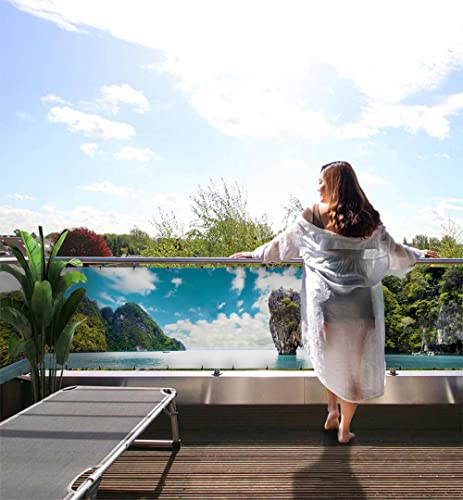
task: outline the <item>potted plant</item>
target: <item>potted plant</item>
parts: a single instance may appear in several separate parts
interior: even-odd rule
[[[72,285],[87,281],[85,274],[75,270],[62,271],[69,265],[82,267],[82,262],[75,258],[68,261],[55,260],[56,256],[67,235],[68,229],[61,232],[48,259],[46,258],[42,226],[39,226],[40,244],[28,233],[24,231],[20,232],[26,250],[27,260],[16,245],[8,245],[22,269],[2,263],[0,269],[14,276],[21,286],[20,300],[7,297],[0,300],[0,319],[11,325],[15,328],[8,340],[9,354],[14,357],[23,353],[30,363],[34,400],[37,401],[60,389],[63,375],[64,364],[68,358],[73,336],[77,326],[85,320],[70,322],[85,293],[85,287],[79,287],[66,298],[65,293]]]

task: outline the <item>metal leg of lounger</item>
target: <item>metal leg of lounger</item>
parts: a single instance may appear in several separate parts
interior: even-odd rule
[[[132,445],[135,446],[150,447],[157,448],[159,447],[164,448],[171,448],[175,450],[180,449],[181,445],[181,441],[179,436],[178,419],[178,411],[177,413],[175,402],[172,400],[169,404],[168,410],[164,408],[163,411],[170,417],[171,425],[172,440],[150,440],[138,439],[133,441]]]
[[[96,499],[98,489],[101,481],[101,477],[97,479],[87,491],[84,498],[87,500],[92,500]]]

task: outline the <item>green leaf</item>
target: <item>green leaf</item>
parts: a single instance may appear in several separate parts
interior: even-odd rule
[[[53,313],[53,306],[52,289],[50,284],[47,280],[35,282],[32,298],[32,312],[38,324],[42,327],[46,328],[50,324]]]
[[[21,312],[14,308],[10,307],[2,307],[0,310],[0,320],[4,321],[14,327],[20,335],[27,339],[28,338],[32,337],[32,329],[31,324],[28,318]]]
[[[36,365],[42,361],[43,357],[43,352],[41,356],[37,351],[35,343],[33,339],[29,339],[24,342],[23,347],[24,354],[31,363],[32,364]]]
[[[72,317],[76,311],[80,303],[86,292],[85,288],[81,287],[72,292],[70,296],[64,301],[60,305],[59,315],[55,315],[55,319],[56,331],[59,334]]]
[[[33,283],[33,279],[30,267],[28,263],[25,259],[24,256],[18,247],[14,245],[9,245],[9,247],[23,269],[24,271],[24,275],[27,281],[23,285],[24,291],[29,293],[28,298],[30,299],[32,293]]]
[[[71,286],[79,283],[80,282],[87,282],[86,275],[76,270],[71,271],[67,272],[61,276],[56,286],[55,291],[55,295],[58,293],[63,293]]]
[[[53,291],[53,295],[56,296],[57,292],[56,290],[56,286],[60,278],[61,273],[62,271],[66,266],[66,262],[53,260],[53,261],[50,266],[48,273],[48,280],[50,283],[52,287]]]
[[[42,281],[47,279],[46,272],[46,264],[45,247],[44,243],[43,230],[42,226],[39,226],[40,245],[41,255],[41,277]]]
[[[15,334],[11,334],[9,338],[8,339],[8,347],[9,355],[14,358],[18,357],[20,354],[24,352],[24,340],[23,340],[19,338]]]
[[[5,297],[0,300],[0,309],[7,307],[17,310],[27,318],[32,326],[34,325],[33,318],[30,310],[27,303],[25,302],[23,297],[19,298],[11,297]]]
[[[67,265],[72,265],[76,267],[81,267],[83,266],[83,262],[79,259],[77,258],[73,258],[66,262]]]
[[[60,234],[54,246],[47,265],[47,278],[50,279],[49,275],[50,269],[50,268],[54,262],[54,260],[58,253],[66,237],[67,237],[68,231],[67,229],[64,229]]]
[[[33,237],[27,232],[21,231],[20,233],[25,247],[33,280],[40,280],[41,264],[41,252],[39,247],[37,243]]]
[[[69,355],[69,351],[72,343],[74,333],[78,325],[86,321],[86,318],[83,320],[71,323],[72,324],[66,326],[55,341],[55,349],[56,359],[58,364],[63,365],[67,360]]]

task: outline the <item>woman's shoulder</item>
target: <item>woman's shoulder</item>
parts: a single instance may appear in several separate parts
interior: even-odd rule
[[[301,215],[303,219],[304,219],[308,222],[312,223],[313,219],[313,211],[312,207],[307,207],[302,213]]]

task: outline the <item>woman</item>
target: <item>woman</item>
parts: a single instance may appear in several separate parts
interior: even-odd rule
[[[230,256],[234,258],[257,258],[265,262],[278,262],[302,256],[304,267],[301,301],[302,344],[309,353],[316,375],[326,388],[328,401],[328,414],[324,429],[338,429],[338,442],[346,444],[356,435],[350,432],[350,424],[359,402],[383,396],[386,380],[384,350],[384,305],[381,281],[385,274],[395,270],[403,274],[411,268],[418,258],[440,256],[432,250],[421,250],[396,243],[382,224],[379,213],[374,209],[360,186],[353,168],[346,162],[338,161],[322,166],[319,180],[320,204],[315,204],[303,212],[292,227],[252,252],[241,252]],[[338,398],[341,406],[341,419],[339,423]]]

